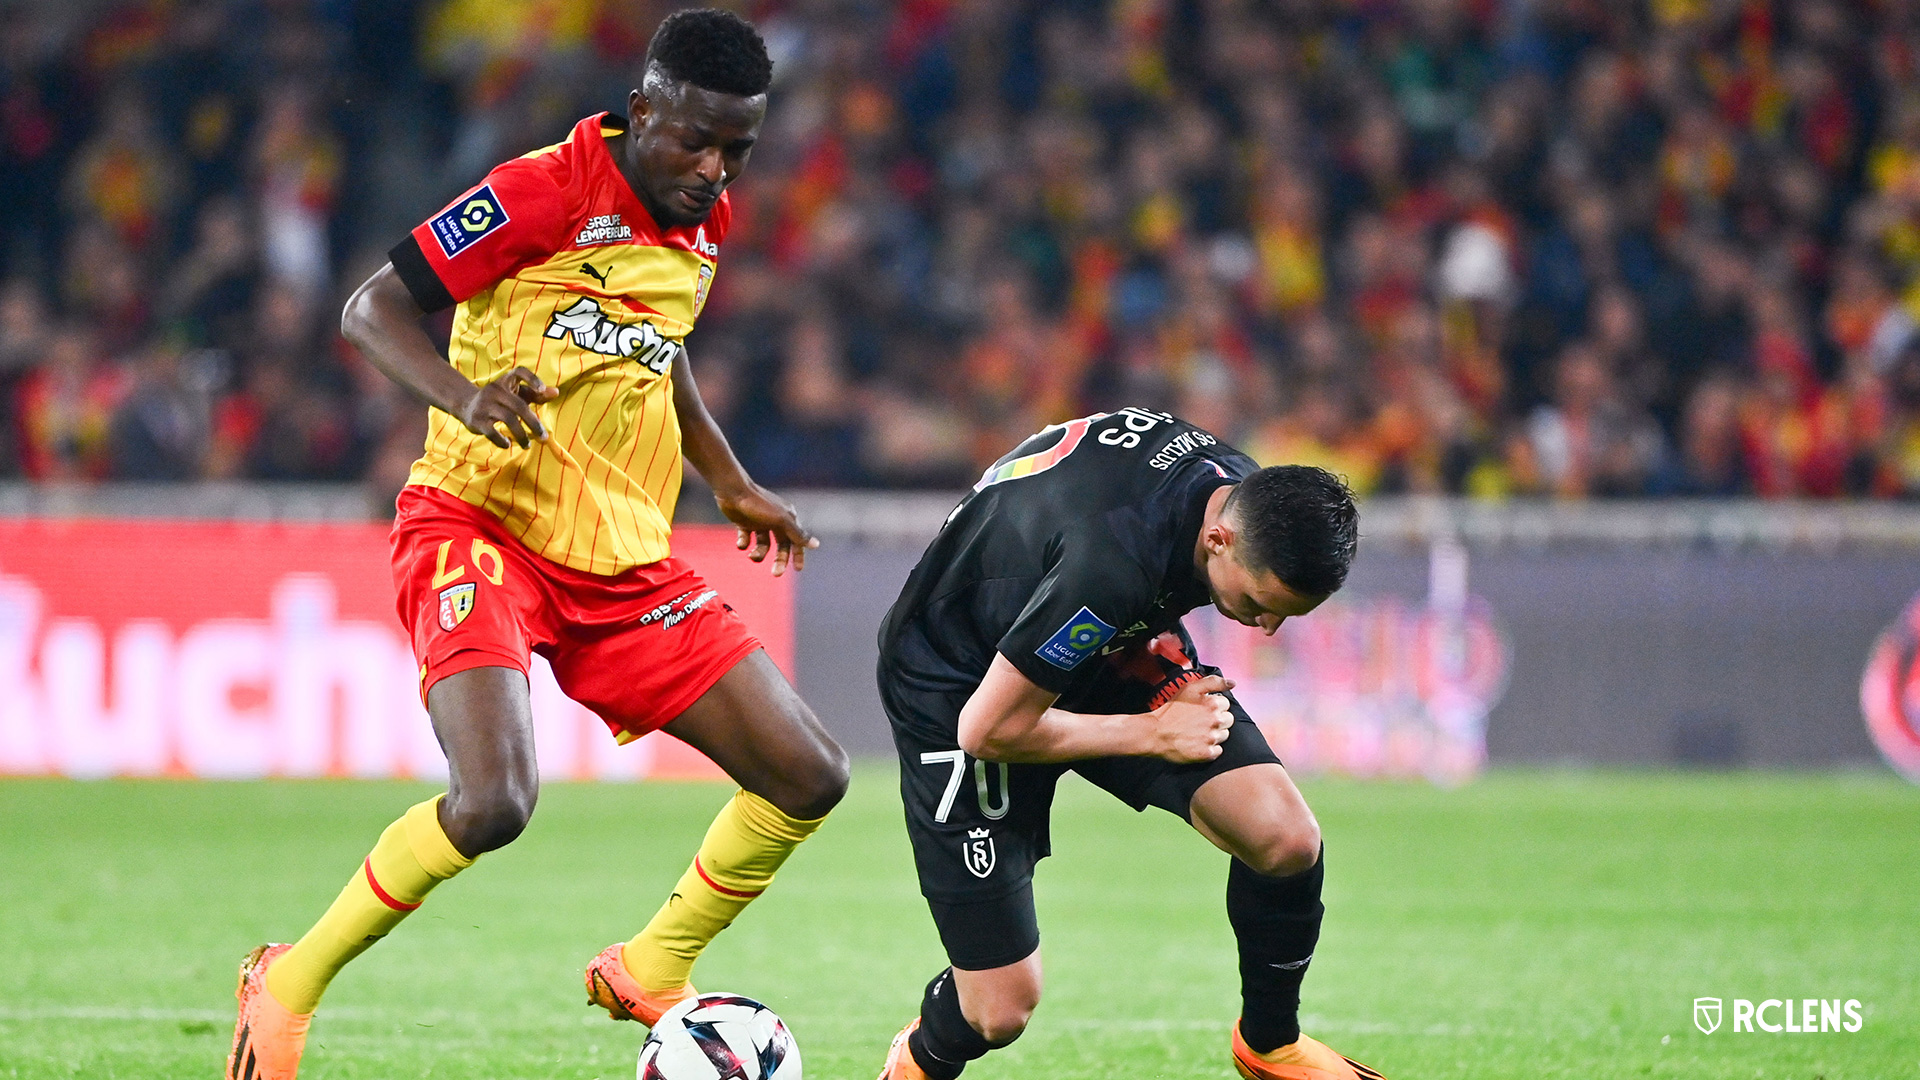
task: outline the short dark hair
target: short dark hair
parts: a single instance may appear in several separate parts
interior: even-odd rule
[[[1241,538],[1237,545],[1242,561],[1252,569],[1272,571],[1286,587],[1307,597],[1326,597],[1341,588],[1358,546],[1358,515],[1352,492],[1340,478],[1321,468],[1298,465],[1283,465],[1260,469],[1235,487],[1222,510],[1232,513]]]
[[[664,19],[648,44],[646,64],[657,64],[668,77],[714,92],[750,97],[765,93],[772,82],[772,63],[763,40],[751,24],[730,12],[712,7],[679,11]]]

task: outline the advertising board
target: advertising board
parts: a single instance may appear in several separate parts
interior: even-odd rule
[[[0,519],[0,717],[0,773],[73,776],[184,776],[226,778],[269,776],[442,777],[446,767],[418,694],[418,669],[394,611],[386,526],[366,524]],[[531,688],[540,769],[548,779],[611,779],[718,775],[709,761],[679,741],[660,733],[618,747],[595,716],[562,695],[543,659],[534,658]],[[735,550],[733,529],[691,525],[675,532],[674,550],[692,561],[761,638],[775,662],[792,676],[794,614],[790,579],[775,579]]]

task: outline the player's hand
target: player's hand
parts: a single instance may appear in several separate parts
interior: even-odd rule
[[[514,444],[526,449],[532,440],[546,441],[549,433],[531,407],[535,403],[550,401],[558,396],[558,390],[547,385],[525,367],[517,367],[485,385],[476,386],[474,394],[454,414],[469,430],[488,439],[498,447],[507,448]]]
[[[1179,694],[1152,713],[1157,743],[1156,756],[1180,764],[1206,762],[1218,757],[1234,721],[1225,693],[1234,684],[1217,674],[1198,680],[1182,688]]]
[[[1202,704],[1208,694],[1223,693],[1234,688],[1235,682],[1218,675],[1208,675],[1194,671],[1186,671],[1180,677],[1188,680],[1174,687],[1175,692],[1162,701],[1158,701],[1156,707],[1175,701],[1186,701]],[[1166,687],[1157,693],[1165,694]]]
[[[747,552],[751,561],[762,562],[773,552],[772,575],[781,576],[789,566],[796,571],[803,570],[806,551],[818,548],[820,543],[800,522],[792,504],[782,497],[750,482],[740,493],[714,496],[721,512],[737,526],[737,549]]]

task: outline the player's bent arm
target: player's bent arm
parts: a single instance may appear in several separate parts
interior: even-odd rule
[[[420,308],[390,262],[377,271],[351,295],[342,314],[342,333],[375,367],[431,405],[453,415],[477,388],[442,358],[419,322],[426,312]]]
[[[1058,696],[1034,683],[1002,655],[996,654],[988,671],[963,708],[958,721],[959,748],[976,758],[1013,763],[1063,762],[1110,756],[1154,756],[1180,763],[1209,761],[1217,756],[1234,719],[1222,693],[1230,684],[1214,675],[1194,683],[1178,697],[1152,712],[1136,714],[1084,714],[1051,707]]]
[[[377,271],[351,295],[342,313],[342,334],[379,370],[432,406],[456,417],[471,430],[506,448],[510,439],[523,447],[532,439],[546,439],[547,433],[529,403],[550,400],[558,393],[521,367],[484,386],[478,386],[456,371],[439,353],[419,322],[424,313],[390,262]]]
[[[713,490],[718,507],[738,528],[737,546],[758,563],[773,549],[775,555],[771,571],[778,577],[790,563],[794,570],[803,569],[806,551],[819,547],[819,542],[802,525],[792,504],[754,482],[739,462],[719,426],[705,406],[691,372],[687,350],[683,347],[676,356],[672,368],[672,399],[681,434],[683,454]]]
[[[699,472],[718,498],[737,497],[755,485],[734,454],[724,434],[705,406],[691,372],[687,351],[683,346],[674,359],[672,369],[672,400],[681,433],[684,456]]]

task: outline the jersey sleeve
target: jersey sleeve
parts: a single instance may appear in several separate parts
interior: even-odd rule
[[[1102,648],[1152,609],[1157,586],[1131,557],[1096,530],[1070,532],[1061,536],[1058,556],[1015,621],[997,645],[997,651],[1032,682],[1053,693],[1065,693],[1082,664],[1099,655]]]
[[[545,162],[521,157],[497,166],[483,181],[417,227],[388,254],[393,266],[423,311],[436,311],[467,299],[526,266],[546,260],[568,243],[567,229],[572,217],[566,194]]]

